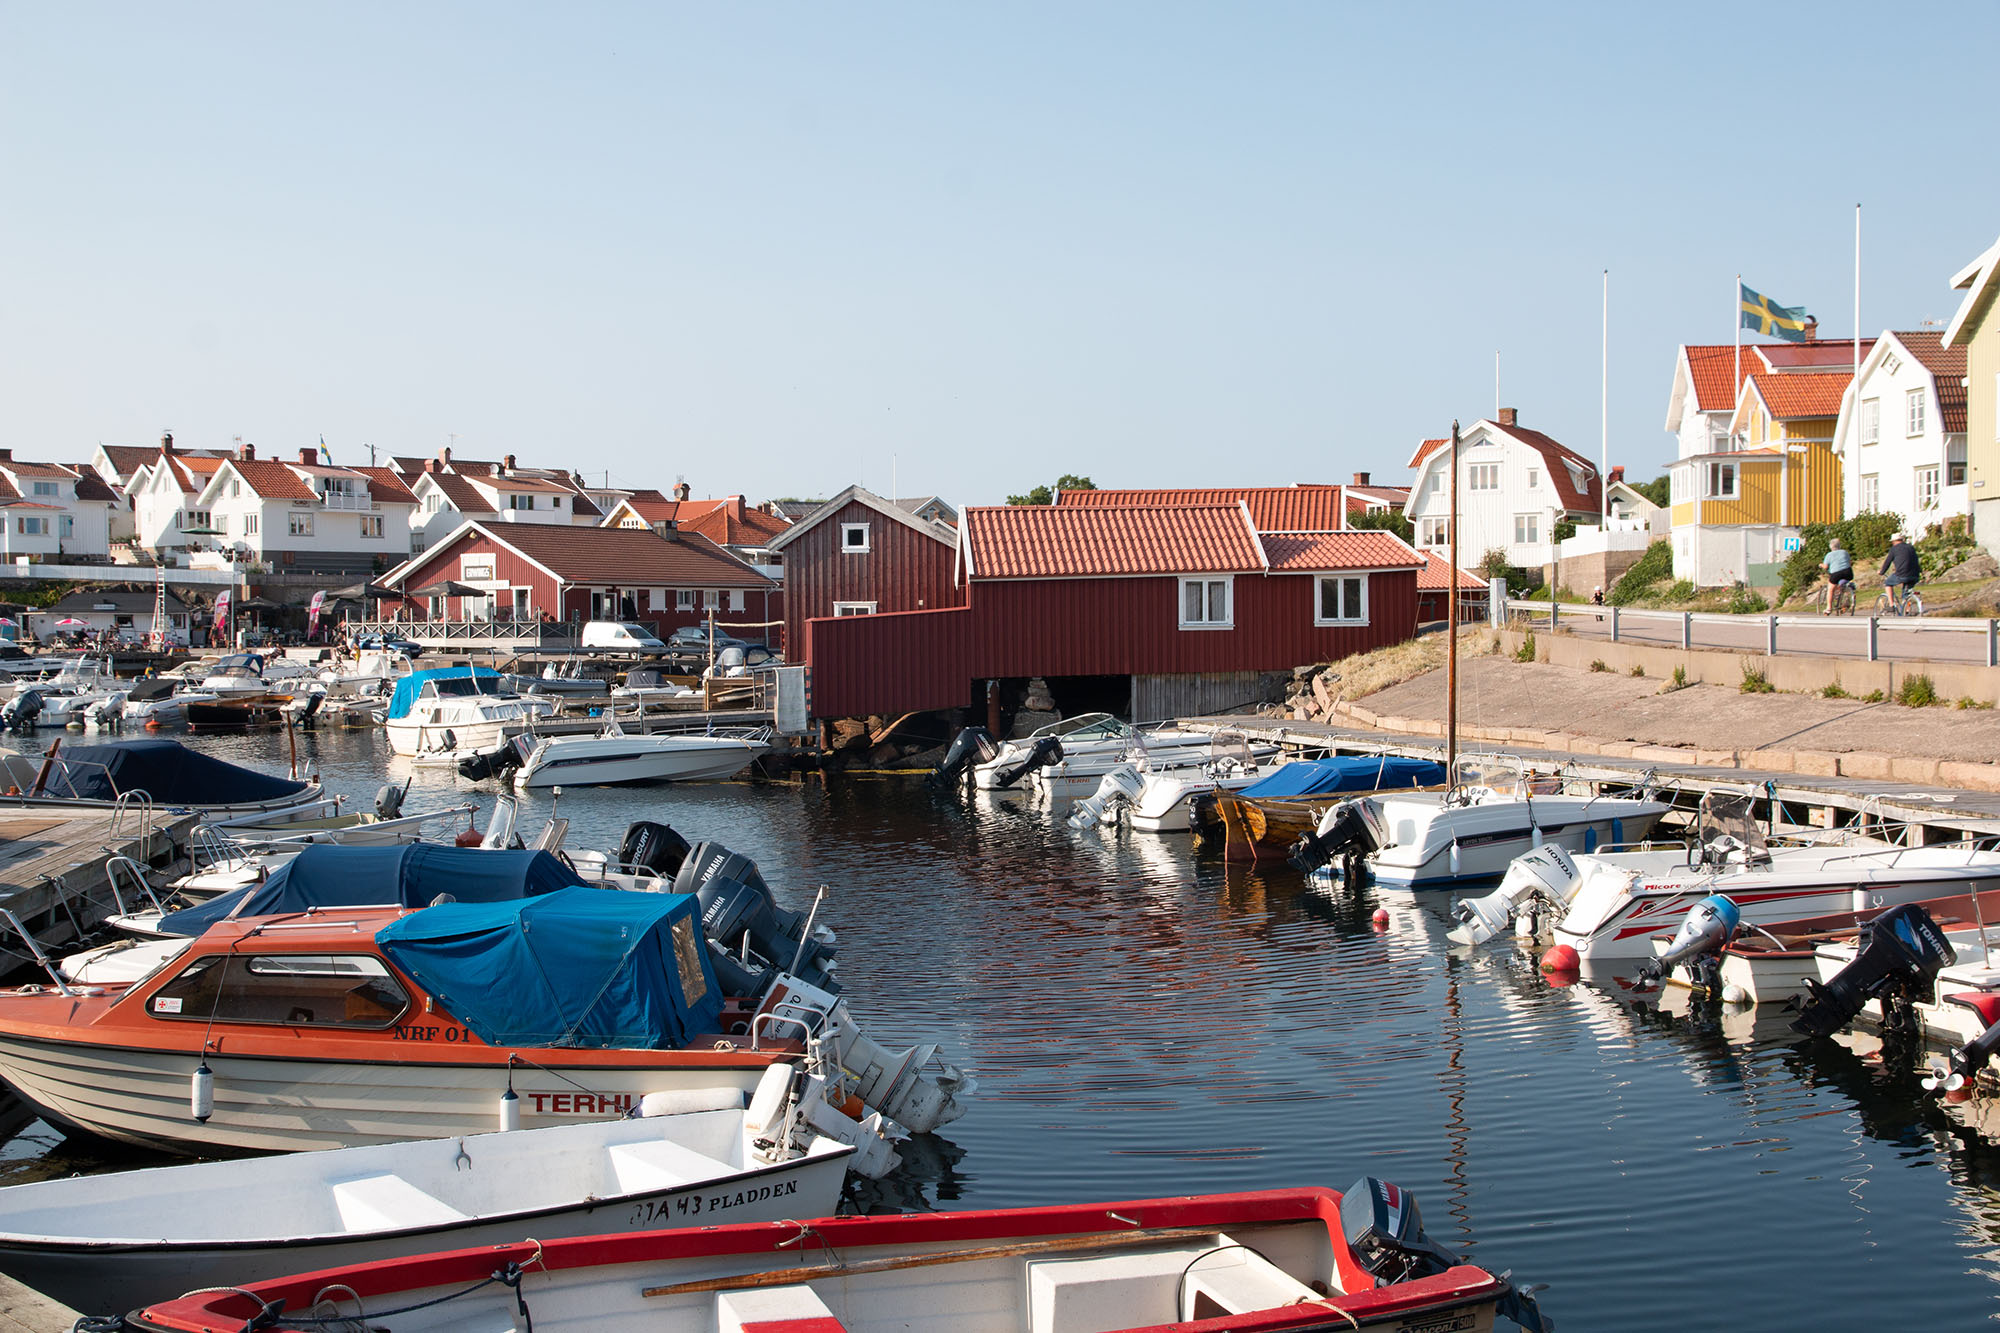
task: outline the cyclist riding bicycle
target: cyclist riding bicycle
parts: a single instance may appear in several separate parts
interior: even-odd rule
[[[1920,580],[1921,572],[1918,558],[1905,533],[1898,532],[1893,536],[1889,550],[1880,568],[1885,577],[1885,590],[1900,610],[1908,595]]]
[[[1841,538],[1830,538],[1829,551],[1819,564],[1827,575],[1826,607],[1829,612],[1846,597],[1849,601],[1853,585],[1853,569],[1851,553],[1842,548]]]

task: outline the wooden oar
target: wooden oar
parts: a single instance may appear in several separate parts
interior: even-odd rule
[[[651,1297],[751,1289],[770,1286],[792,1285],[822,1278],[1097,1248],[1126,1246],[1216,1236],[1220,1227],[1186,1227],[1086,1234],[964,1250],[938,1252],[735,1275],[645,1288],[641,1296]]]

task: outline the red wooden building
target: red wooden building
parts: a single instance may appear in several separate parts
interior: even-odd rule
[[[718,624],[741,624],[774,619],[776,584],[705,537],[666,530],[469,521],[428,550],[403,563],[378,582],[404,593],[417,618],[460,620],[615,619],[645,623],[663,638],[676,627],[704,623],[712,607]],[[738,637],[762,639],[761,633],[745,629]]]
[[[766,551],[783,565],[785,648],[788,659],[799,662],[806,639],[805,623],[819,617],[850,617],[963,606],[966,591],[957,574],[958,533],[951,525],[922,518],[893,501],[853,485],[769,541]]]
[[[1259,532],[1243,500],[1230,503],[987,507],[966,509],[958,545],[964,606],[861,617],[809,618],[805,630],[815,716],[834,717],[977,705],[985,681],[1036,677],[1094,687],[1097,698],[1114,697],[1137,719],[1218,710],[1257,698],[1269,684],[1261,676],[1402,641],[1416,631],[1418,554],[1394,535],[1383,531]]]

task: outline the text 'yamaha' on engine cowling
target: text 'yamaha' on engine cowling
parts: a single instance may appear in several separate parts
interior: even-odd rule
[[[1340,1205],[1340,1218],[1344,1239],[1356,1263],[1382,1285],[1387,1286],[1440,1274],[1463,1262],[1458,1255],[1429,1238],[1424,1231],[1417,1202],[1406,1189],[1374,1177],[1365,1177],[1343,1193]],[[1514,1286],[1499,1304],[1498,1312],[1533,1333],[1547,1333],[1553,1325],[1543,1317],[1530,1290]]]
[[[1724,894],[1711,894],[1690,908],[1670,945],[1665,951],[1641,964],[1636,975],[1641,982],[1656,982],[1681,964],[1714,966],[1722,950],[1732,940],[1740,924],[1741,914],[1736,903]],[[1714,990],[1713,978],[1704,976],[1695,978],[1704,989]]]
[[[991,760],[998,752],[991,735],[984,727],[973,726],[961,729],[951,742],[938,766],[925,781],[934,788],[950,787],[959,783],[973,765]]]
[[[673,883],[676,891],[695,895],[701,908],[703,934],[709,941],[719,981],[731,994],[761,996],[780,972],[793,975],[832,993],[840,990],[834,975],[837,949],[831,932],[822,927],[807,934],[807,915],[780,907],[752,860],[706,840],[687,852]]]
[[[1295,843],[1288,858],[1289,864],[1301,871],[1309,873],[1342,858],[1357,860],[1378,849],[1380,843],[1369,820],[1362,799],[1342,801],[1326,811],[1315,830],[1304,835]]]
[[[1061,761],[1064,757],[1064,750],[1059,740],[1051,735],[1036,739],[1026,755],[1017,762],[1000,769],[994,774],[994,787],[1000,789],[1010,788],[1035,769]]]
[[[1903,904],[1872,919],[1862,929],[1855,958],[1824,984],[1809,978],[1805,982],[1809,996],[1792,1028],[1811,1037],[1825,1037],[1846,1027],[1872,998],[1882,1001],[1885,1026],[1894,1023],[1897,1003],[1929,995],[1939,970],[1956,962],[1956,952],[1931,916],[1917,904]]]

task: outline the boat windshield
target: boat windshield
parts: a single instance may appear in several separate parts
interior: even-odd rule
[[[1752,795],[1711,790],[1702,798],[1697,815],[1697,842],[1704,860],[1712,864],[1747,864],[1770,860],[1764,832],[1755,818]]]
[[[1239,773],[1249,771],[1254,765],[1247,738],[1242,733],[1228,732],[1217,732],[1211,739],[1208,762],[1212,771]]]
[[[1077,715],[1048,725],[1033,733],[1035,737],[1052,736],[1075,740],[1127,737],[1135,735],[1135,729],[1106,713],[1095,712]]]
[[[495,677],[459,676],[448,676],[424,682],[423,694],[433,697],[463,697],[499,693],[483,687],[494,681]]]

